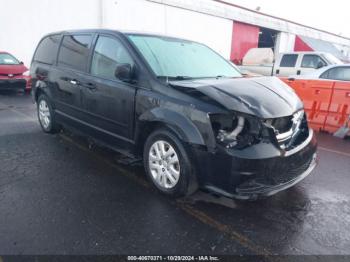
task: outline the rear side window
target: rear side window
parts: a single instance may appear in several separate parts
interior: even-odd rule
[[[306,68],[317,68],[321,67],[326,66],[326,64],[322,58],[320,56],[316,55],[304,55],[302,61],[301,67]]]
[[[299,55],[287,54],[285,55],[283,55],[280,65],[280,67],[295,67],[298,56]]]
[[[68,35],[64,37],[59,51],[58,64],[61,66],[68,67],[80,71],[85,71],[88,63],[88,59],[91,45],[92,37],[91,35]]]
[[[39,44],[33,59],[35,61],[44,63],[49,64],[53,64],[56,58],[59,45],[59,44],[61,37],[60,35],[50,35],[43,39]]]

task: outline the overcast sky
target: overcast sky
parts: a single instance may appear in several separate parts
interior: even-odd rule
[[[334,0],[330,1],[322,0],[316,1],[318,0],[224,0],[226,1],[252,9],[256,9],[259,5],[261,12],[287,19],[331,32],[336,34],[340,34],[343,36],[350,37],[350,28],[349,24],[350,12],[350,0]]]

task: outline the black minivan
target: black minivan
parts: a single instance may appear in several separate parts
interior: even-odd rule
[[[147,175],[156,188],[165,194],[177,197],[191,193],[199,187],[218,194],[243,199],[255,199],[261,196],[269,196],[294,185],[309,175],[316,165],[316,151],[317,145],[314,133],[308,126],[302,103],[293,90],[277,78],[269,77],[244,78],[231,63],[206,46],[196,42],[165,36],[107,30],[81,30],[52,33],[42,38],[35,52],[31,66],[33,97],[37,105],[38,119],[44,132],[55,133],[63,127],[71,127],[97,142],[136,159],[142,159]]]

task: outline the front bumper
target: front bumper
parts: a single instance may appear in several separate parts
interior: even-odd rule
[[[26,90],[30,89],[30,85],[28,83],[29,79],[23,78],[4,78],[6,79],[1,78],[0,81],[0,90]]]
[[[219,149],[214,153],[209,153],[203,150],[196,149],[197,163],[199,174],[198,178],[202,186],[212,192],[229,197],[241,199],[256,199],[260,197],[269,196],[293,186],[309,175],[316,166],[316,158],[317,142],[313,131],[311,129],[308,137],[302,144],[290,151],[284,151],[271,144],[262,144],[253,146],[246,150],[238,151]]]
[[[317,162],[317,154],[315,153],[310,161],[309,161],[300,168],[300,173],[297,173],[294,171],[295,176],[291,178],[287,181],[276,185],[270,184],[265,184],[264,182],[260,182],[255,180],[249,181],[240,186],[236,188],[237,193],[235,196],[236,198],[245,199],[256,199],[260,197],[264,197],[273,195],[279,192],[287,189],[293,186],[301,181],[309,175],[313,171],[316,166]]]

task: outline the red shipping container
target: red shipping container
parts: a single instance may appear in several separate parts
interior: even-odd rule
[[[236,64],[241,64],[243,58],[246,53],[252,48],[258,47],[259,37],[260,28],[256,26],[242,23],[233,21],[231,49],[231,54],[230,59]]]

